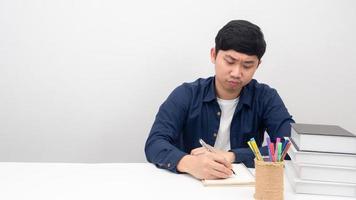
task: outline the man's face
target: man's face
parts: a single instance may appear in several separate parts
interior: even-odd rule
[[[257,69],[260,62],[257,56],[253,55],[253,56],[238,52],[234,50],[219,50],[217,56],[214,47],[211,50],[211,60],[215,65],[215,69],[216,79],[215,81],[217,94],[219,98],[226,99],[232,99],[238,97],[241,91],[241,89],[251,81],[255,72]]]

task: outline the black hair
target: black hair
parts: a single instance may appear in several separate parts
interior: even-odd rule
[[[260,60],[265,52],[266,47],[266,43],[264,39],[264,36],[260,28],[256,25],[252,23],[245,20],[232,20],[223,27],[219,31],[215,39],[215,44],[216,56],[219,50],[229,50],[231,49],[241,53],[244,53],[248,55],[256,55]]]

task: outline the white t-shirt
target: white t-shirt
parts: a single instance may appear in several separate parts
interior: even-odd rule
[[[232,118],[239,100],[239,98],[234,99],[230,100],[226,100],[218,98],[217,97],[217,101],[220,107],[221,113],[220,124],[216,140],[214,146],[215,148],[227,151],[231,149],[230,140],[230,130]]]

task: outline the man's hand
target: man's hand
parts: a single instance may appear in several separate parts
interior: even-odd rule
[[[196,178],[201,179],[214,179],[227,178],[232,175],[232,170],[231,172],[232,167],[231,163],[225,157],[218,153],[208,152],[204,152],[206,153],[202,153],[195,155],[187,155],[183,157],[180,161],[177,166],[178,171],[185,172],[190,174]]]
[[[214,151],[218,154],[222,155],[225,159],[231,163],[233,163],[235,160],[235,154],[233,152],[229,152],[214,148]],[[203,154],[209,151],[207,149],[203,147],[198,147],[200,148],[193,149],[190,154],[192,155],[196,155]]]

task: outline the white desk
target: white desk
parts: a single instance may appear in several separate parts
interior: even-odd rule
[[[55,200],[59,199],[64,200],[89,200],[93,199],[104,200],[139,199],[150,200],[186,200],[190,199],[195,200],[215,200],[219,199],[230,200],[242,199],[241,200],[253,199],[254,187],[204,187],[201,182],[185,174],[174,174],[165,170],[156,168],[154,165],[146,163],[126,163],[104,164],[80,164],[58,163],[0,163],[0,199],[5,200],[22,199],[27,200],[31,199],[38,200]],[[288,200],[308,199],[313,200],[320,199],[331,200],[340,199],[348,200],[354,198],[345,198],[330,196],[302,195],[293,193],[287,180],[285,178],[285,199]]]

